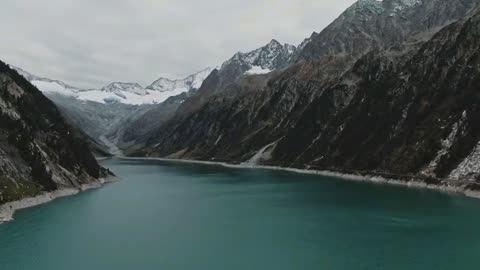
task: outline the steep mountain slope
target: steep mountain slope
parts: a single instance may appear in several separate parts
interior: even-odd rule
[[[128,121],[119,127],[115,132],[113,137],[117,138],[115,142],[119,148],[124,149],[136,144],[138,140],[140,140],[145,137],[148,133],[161,127],[162,125],[173,117],[178,108],[184,101],[186,99],[194,93],[192,91],[187,93],[183,93],[175,97],[171,97],[164,102],[155,106],[150,109],[129,117]]]
[[[306,42],[292,65],[285,69],[265,75],[245,76],[218,91],[219,76],[211,75],[199,91],[214,92],[193,110],[180,112],[170,121],[148,136],[143,148],[135,150],[134,155],[154,156],[235,162],[245,162],[305,168],[327,169],[353,173],[371,172],[409,179],[413,176],[436,181],[445,178],[475,182],[480,172],[478,164],[480,131],[479,123],[479,36],[480,22],[478,13],[470,19],[468,14],[480,1],[452,1],[362,0],[355,4],[330,26]],[[423,26],[416,18],[425,20]],[[391,29],[395,36],[387,35]],[[350,35],[354,42],[348,44]],[[460,19],[458,23],[446,25]],[[339,33],[343,29],[352,31]],[[217,90],[206,90],[210,86]]]
[[[65,118],[72,126],[76,127],[84,132],[98,144],[104,152],[108,152],[108,145],[105,144],[106,139],[112,143],[116,140],[118,130],[124,128],[129,125],[129,122],[146,112],[161,105],[132,105],[114,102],[107,104],[89,101],[82,101],[68,96],[53,94],[49,94],[48,98],[52,100],[58,107],[60,111]]]
[[[41,192],[67,188],[79,188],[85,184],[99,182],[99,178],[106,177],[107,171],[100,167],[83,140],[75,136],[71,127],[66,123],[53,103],[44,96],[23,77],[4,63],[0,61],[0,204],[40,194]]]

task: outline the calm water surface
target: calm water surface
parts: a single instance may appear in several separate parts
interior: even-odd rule
[[[436,192],[337,180],[332,178],[297,174],[279,171],[225,168],[220,166],[144,161],[107,160],[102,163],[113,170],[121,180],[104,188],[17,212],[15,222],[0,225],[0,269],[64,270],[89,269],[135,270],[164,269],[172,270],[263,269],[324,269],[328,270],[359,269],[479,269],[480,241],[480,201]]]

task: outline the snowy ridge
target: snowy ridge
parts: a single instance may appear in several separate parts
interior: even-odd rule
[[[191,89],[198,89],[206,78],[216,68],[207,68],[202,70],[183,79],[176,80],[172,80],[167,78],[161,78],[152,83],[150,86],[146,87],[146,89],[158,91],[162,92],[173,91],[176,89],[186,89],[187,92]]]
[[[161,78],[146,88],[137,83],[114,82],[100,89],[82,89],[68,85],[61,81],[44,78],[36,76],[20,68],[12,66],[19,74],[23,76],[44,93],[61,95],[66,96],[73,97],[79,100],[101,103],[121,103],[133,105],[154,104],[162,103],[170,97],[178,95],[199,88],[205,79],[215,68],[208,68],[180,80],[172,80],[165,78]]]
[[[137,83],[128,83],[118,82],[114,82],[102,88],[101,91],[109,92],[126,91],[141,94],[145,94],[144,88],[139,84]]]
[[[64,82],[57,80],[48,79],[48,78],[39,77],[28,72],[18,67],[14,66],[9,66],[14,69],[21,75],[34,84],[38,88],[43,87],[41,88],[49,89],[49,91],[63,93],[67,94],[73,92],[77,92],[82,91],[81,89],[64,83]],[[69,90],[67,91],[64,90]]]

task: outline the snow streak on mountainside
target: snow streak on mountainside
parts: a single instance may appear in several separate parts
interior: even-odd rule
[[[31,74],[20,68],[14,67],[18,72],[43,92],[47,94],[57,94],[75,98],[79,100],[108,104],[106,103],[120,103],[132,105],[155,104],[162,103],[170,97],[199,88],[206,77],[210,74],[213,69],[208,68],[180,80],[171,80],[163,78],[156,81],[151,85],[145,88],[136,83],[114,82],[100,89],[82,89],[68,85],[60,81],[36,76]]]

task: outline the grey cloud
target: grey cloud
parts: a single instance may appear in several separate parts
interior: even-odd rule
[[[238,51],[247,51],[261,46],[274,38],[280,41],[296,45],[313,32],[321,30],[355,0],[227,0],[223,1],[213,0],[81,0],[51,0],[47,1],[29,0],[3,0],[0,12],[0,33],[3,41],[0,45],[0,59],[42,76],[63,80],[70,84],[88,88],[100,87],[112,81],[133,81],[147,85],[160,76],[181,77],[206,67],[220,64]]]

